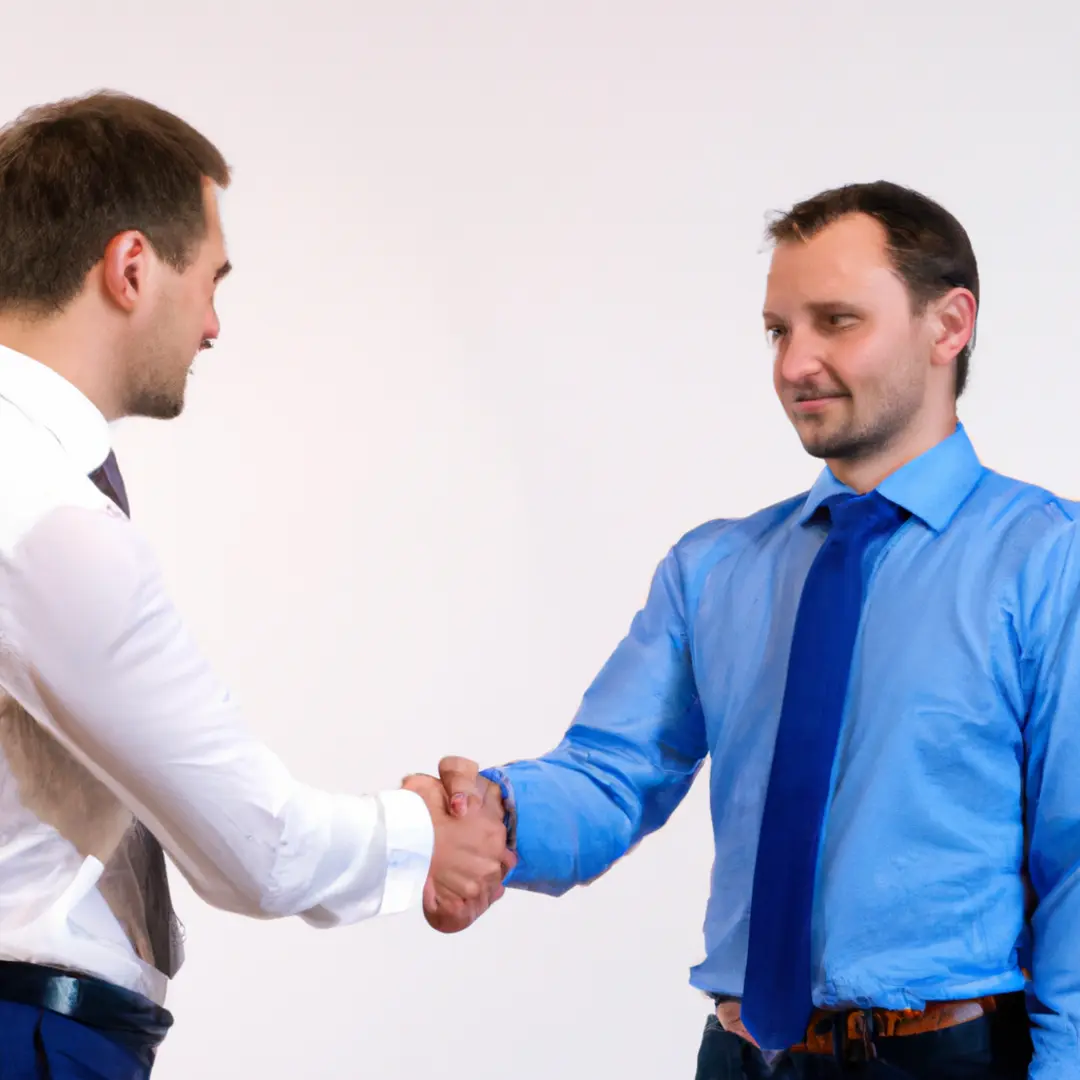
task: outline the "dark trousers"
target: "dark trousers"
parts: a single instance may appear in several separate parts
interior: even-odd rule
[[[707,1022],[698,1060],[697,1080],[824,1080],[842,1077],[861,1077],[867,1080],[1026,1080],[1032,1051],[1029,1027],[1021,996],[995,1013],[948,1029],[877,1040],[877,1059],[863,1064],[843,1064],[834,1058],[821,1055],[795,1054],[785,1056],[770,1070],[759,1051],[737,1035],[724,1031],[714,1015]]]
[[[39,1007],[0,1001],[0,1080],[147,1080],[150,1071],[131,1051],[95,1029],[64,1016]]]

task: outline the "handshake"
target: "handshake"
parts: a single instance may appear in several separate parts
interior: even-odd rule
[[[423,898],[424,915],[433,928],[445,934],[464,930],[504,894],[504,878],[516,865],[516,857],[507,847],[503,802],[499,787],[480,775],[476,762],[458,757],[447,757],[439,763],[439,777],[417,774],[406,777],[401,786],[423,797],[431,816],[434,827],[434,849]]]

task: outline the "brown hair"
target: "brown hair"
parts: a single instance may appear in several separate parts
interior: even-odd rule
[[[173,268],[184,270],[206,231],[203,185],[204,177],[225,188],[230,180],[230,170],[219,150],[184,120],[146,101],[113,91],[101,91],[86,96],[32,107],[0,131],[0,312],[15,310],[44,315],[61,311],[80,291],[90,270],[103,257],[107,244],[116,234],[133,228],[143,233],[157,254]]]
[[[957,219],[937,203],[915,190],[885,181],[852,184],[823,192],[799,203],[769,224],[768,237],[776,243],[809,238],[824,227],[849,214],[865,214],[877,220],[885,229],[889,254],[896,272],[906,284],[916,313],[953,288],[967,288],[979,302],[979,279],[977,263],[969,237]],[[972,338],[956,358],[956,396],[960,396],[966,386],[975,336],[973,330]]]

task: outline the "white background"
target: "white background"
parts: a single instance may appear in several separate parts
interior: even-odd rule
[[[1064,3],[735,3],[731,0],[437,0],[68,2],[4,9],[0,113],[109,85],[176,110],[218,143],[236,170],[223,210],[235,274],[221,290],[222,342],[198,363],[185,416],[169,426],[131,421],[116,433],[136,517],[158,547],[179,602],[259,730],[303,779],[343,791],[378,789],[455,751],[489,763],[544,751],[559,739],[585,688],[627,626],[666,547],[701,520],[745,513],[806,487],[815,475],[773,398],[759,315],[767,258],[762,236],[766,213],[833,184],[884,177],[917,186],[953,209],[972,234],[985,282],[979,346],[962,414],[986,463],[1076,497],[1079,493],[1075,312],[1080,283],[1078,7]],[[188,960],[169,1001],[178,1018],[154,1074],[161,1078],[448,1078],[691,1077],[706,1004],[687,987],[687,967],[699,960],[710,851],[705,784],[700,782],[667,828],[599,882],[560,901],[512,894],[467,934],[444,939],[410,916],[324,933],[296,923],[260,924],[208,910],[177,877],[177,902],[189,931]]]

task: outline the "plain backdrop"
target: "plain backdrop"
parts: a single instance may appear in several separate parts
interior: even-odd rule
[[[985,462],[1073,497],[1080,494],[1077,354],[1080,8],[1057,1],[1019,4],[662,0],[125,1],[5,4],[0,114],[106,85],[147,97],[185,116],[220,145],[236,172],[222,209],[235,273],[220,291],[221,343],[197,362],[185,416],[168,425],[128,421],[115,434],[138,522],[156,545],[179,603],[257,729],[305,781],[356,792],[394,785],[453,751],[491,763],[545,751],[560,738],[588,684],[630,623],[656,564],[681,533],[710,517],[740,515],[807,487],[815,475],[771,393],[770,357],[761,333],[766,214],[835,183],[888,177],[939,198],[970,230],[981,265],[985,301],[964,419]],[[168,1001],[178,1018],[154,1075],[178,1078],[410,1078],[691,1077],[707,1004],[687,986],[687,968],[698,961],[711,851],[705,784],[700,781],[667,828],[595,884],[559,900],[511,894],[465,935],[437,936],[417,913],[322,933],[295,921],[263,924],[210,910],[174,875],[177,905],[189,931],[188,960]]]

